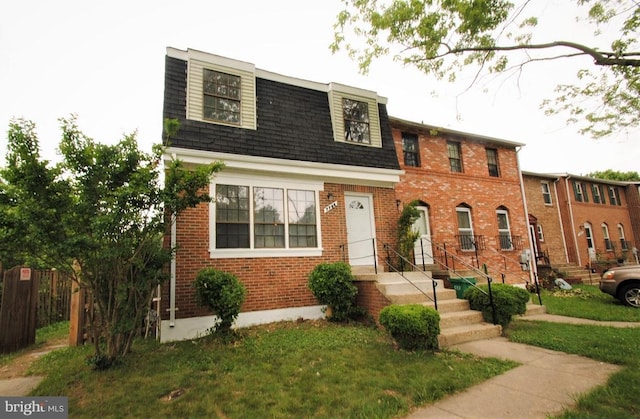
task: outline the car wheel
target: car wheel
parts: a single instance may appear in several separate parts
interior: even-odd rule
[[[640,284],[633,284],[626,286],[622,289],[620,294],[622,302],[626,305],[637,308],[640,308]]]

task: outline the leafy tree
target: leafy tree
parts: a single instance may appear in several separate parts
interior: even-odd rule
[[[589,173],[587,176],[595,178],[611,180],[620,181],[640,181],[640,175],[635,171],[631,171],[625,172],[617,171],[610,169],[603,171],[597,171]]]
[[[150,305],[154,290],[167,279],[165,268],[174,250],[163,245],[163,236],[177,215],[186,208],[211,200],[205,192],[211,176],[221,168],[221,162],[187,171],[179,160],[171,162],[166,169],[165,186],[161,183],[161,160],[164,150],[157,144],[149,154],[139,150],[135,134],[127,135],[114,145],[101,144],[85,136],[77,127],[75,118],[61,119],[62,140],[58,146],[63,160],[54,167],[40,157],[38,140],[32,122],[23,120],[11,121],[8,136],[7,167],[0,171],[0,212],[3,216],[0,228],[1,256],[12,254],[31,258],[72,275],[81,286],[86,287],[94,299],[97,313],[92,328],[96,355],[92,359],[96,366],[107,367],[127,354]]]
[[[640,22],[640,3],[634,0],[576,0],[576,18],[593,26],[593,39],[548,41],[547,33],[534,33],[539,18],[526,15],[534,2],[523,0],[517,4],[504,0],[396,0],[381,2],[377,0],[343,0],[345,7],[338,15],[335,27],[335,39],[331,47],[334,52],[343,47],[358,61],[362,71],[366,72],[374,59],[391,54],[404,64],[414,66],[423,72],[453,81],[463,67],[473,67],[477,73],[475,80],[486,73],[503,73],[518,74],[525,66],[539,61],[585,57],[590,58],[593,65],[578,72],[576,84],[558,86],[556,99],[543,102],[546,114],[568,113],[570,122],[583,122],[581,131],[598,138],[627,127],[637,127],[640,122],[640,48],[636,38]],[[614,40],[608,39],[602,28],[619,28]],[[347,41],[347,37],[360,39],[364,42]],[[592,46],[609,42],[608,48]],[[574,21],[568,19],[566,25],[575,25]]]

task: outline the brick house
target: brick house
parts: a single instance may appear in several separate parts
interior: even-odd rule
[[[567,263],[566,245],[561,224],[558,194],[556,186],[558,179],[557,175],[523,172],[523,185],[526,197],[530,232],[533,239],[533,249],[536,260],[539,264],[555,265]]]
[[[635,262],[632,249],[637,248],[635,225],[632,221],[634,202],[639,202],[637,186],[632,183],[606,180],[568,174],[539,174],[527,172],[523,174],[529,212],[537,221],[537,247],[547,253],[551,264],[570,264],[600,271],[609,265],[623,261]]]
[[[214,323],[210,312],[196,305],[193,283],[198,270],[210,266],[235,274],[247,287],[247,297],[236,324],[240,326],[301,318],[321,318],[324,314],[307,287],[307,275],[319,262],[344,260],[355,266],[378,265],[383,243],[395,240],[396,207],[394,187],[402,173],[398,164],[384,98],[374,92],[334,83],[323,84],[288,77],[258,69],[254,65],[198,51],[168,48],[165,63],[164,118],[176,118],[182,123],[179,132],[170,142],[165,159],[178,158],[190,166],[223,160],[225,168],[212,179],[209,192],[215,201],[186,211],[173,226],[170,240],[178,249],[171,265],[171,280],[162,290],[161,337],[163,341],[190,338],[203,333]]]
[[[480,267],[486,264],[490,275],[496,280],[504,278],[507,283],[523,283],[529,280],[529,273],[522,270],[519,257],[529,246],[528,226],[521,184],[517,153],[524,144],[411,122],[391,117],[390,121],[400,167],[405,171],[396,187],[396,198],[404,204],[418,199],[422,214],[415,227],[423,234],[415,250],[417,264],[444,263],[443,248],[471,266]]]

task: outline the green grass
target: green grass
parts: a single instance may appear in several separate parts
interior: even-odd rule
[[[518,320],[512,323],[507,331],[508,337],[513,341],[584,356],[604,362],[620,365],[624,368],[612,376],[606,384],[579,398],[576,408],[557,417],[565,419],[602,418],[640,418],[640,406],[637,401],[640,390],[640,328],[619,328],[585,325],[576,325]],[[621,305],[618,301],[603,293],[593,286],[578,285],[574,291],[550,293],[545,291],[543,301],[549,313],[598,320],[621,321],[640,321],[640,310]]]
[[[362,326],[342,326],[325,322],[279,323],[278,324],[240,330],[241,339],[225,345],[210,339],[162,344],[151,341],[137,342],[131,355],[117,368],[100,372],[92,371],[85,361],[93,348],[69,348],[53,352],[40,359],[32,368],[31,373],[47,376],[32,396],[68,396],[70,417],[261,417],[284,418],[303,417],[388,418],[406,415],[412,408],[424,405],[502,373],[517,364],[493,359],[480,359],[457,353],[407,352],[396,350],[387,335],[381,331]],[[165,397],[176,390],[184,393],[170,402]]]
[[[12,360],[28,351],[44,346],[48,342],[64,339],[68,337],[69,327],[69,321],[64,322],[59,322],[36,330],[35,344],[17,351],[11,353],[5,354],[0,353],[0,366],[4,365],[12,361]]]
[[[597,286],[591,285],[574,285],[572,290],[566,291],[558,290],[553,292],[547,291],[542,291],[542,301],[547,309],[547,313],[575,317],[604,321],[619,321],[640,322],[640,310],[628,307],[623,305],[616,299],[611,296],[600,291]],[[537,301],[537,297],[533,296],[534,301]]]

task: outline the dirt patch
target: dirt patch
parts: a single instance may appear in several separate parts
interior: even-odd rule
[[[56,340],[48,341],[45,345],[26,350],[12,360],[7,364],[0,367],[0,380],[10,379],[18,377],[24,377],[27,371],[33,362],[40,357],[54,350],[67,346],[67,338],[62,338]]]

